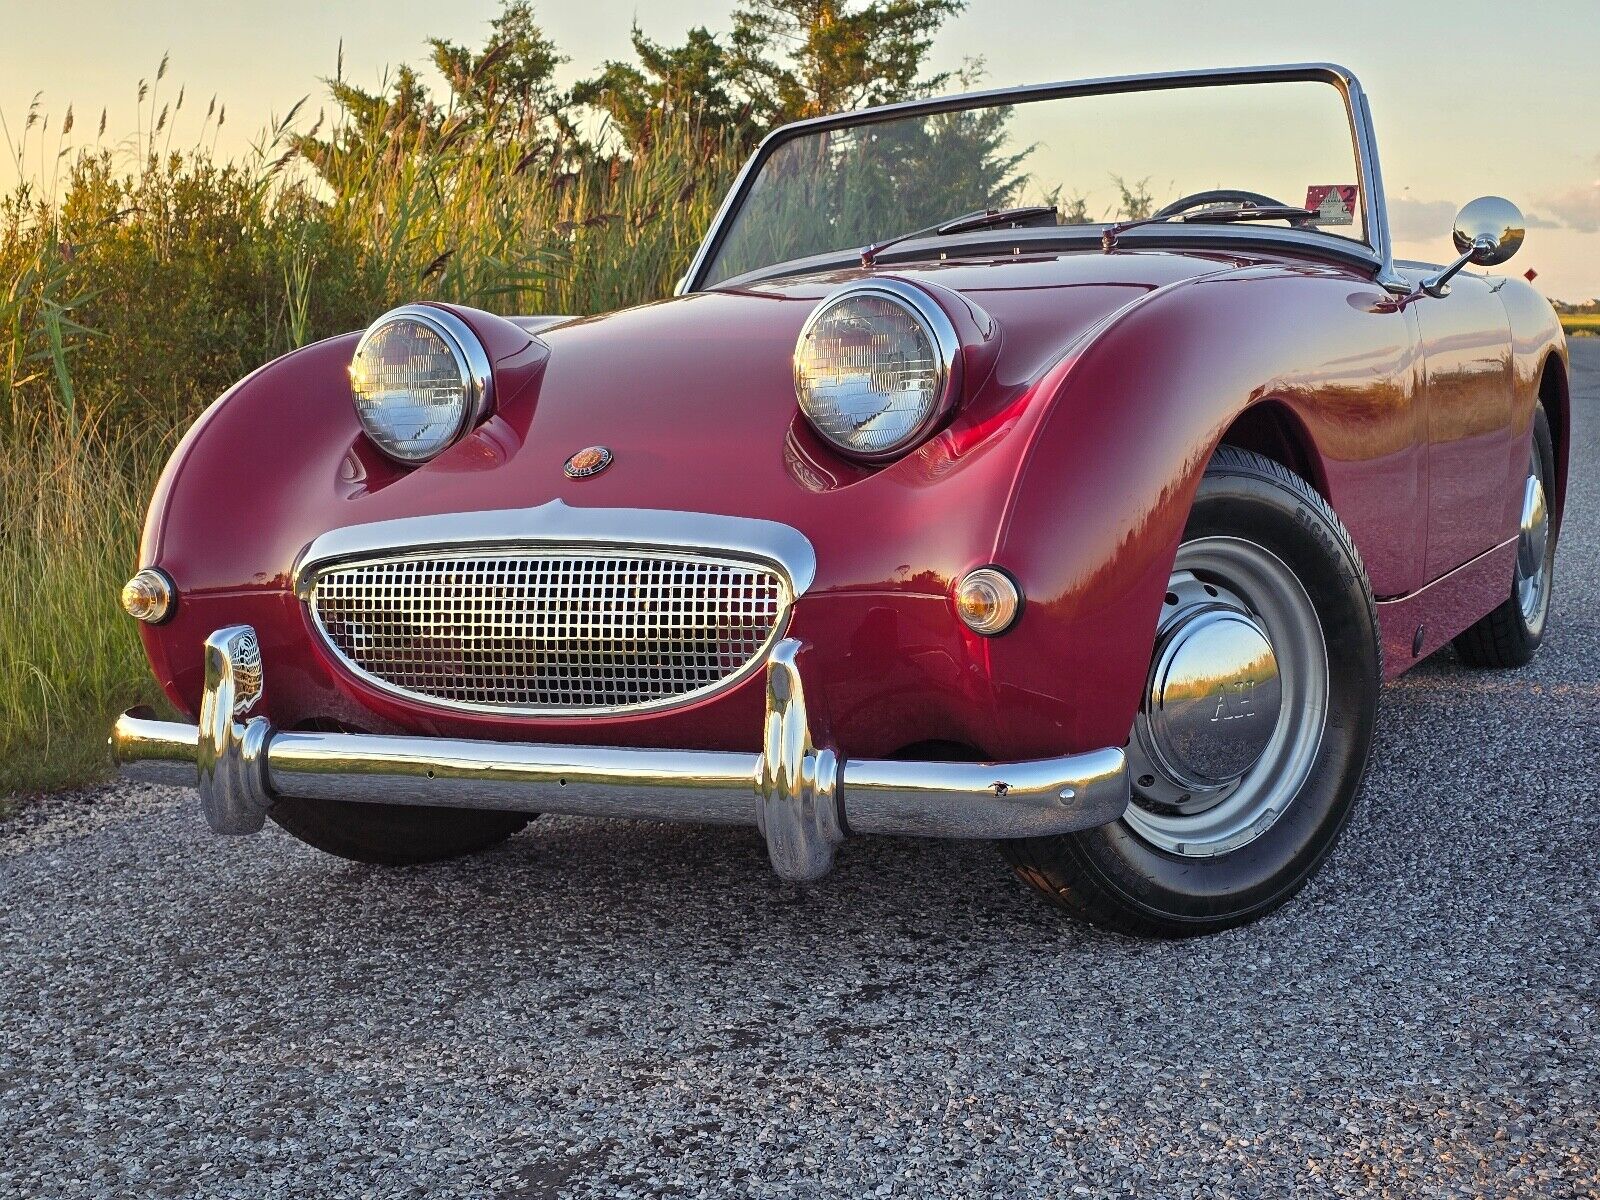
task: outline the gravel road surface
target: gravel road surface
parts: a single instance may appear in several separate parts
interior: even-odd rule
[[[423,869],[374,870],[318,855],[274,828],[252,840],[209,837],[189,792],[125,786],[40,802],[0,828],[0,1194],[8,1196],[978,1196],[1595,1195],[1600,1192],[1600,786],[1600,626],[1595,617],[1600,340],[1577,341],[1575,480],[1548,642],[1534,666],[1501,675],[1467,671],[1447,651],[1387,689],[1373,768],[1358,815],[1326,868],[1301,897],[1261,924],[1197,942],[1155,945],[1102,934],[1060,917],[1016,884],[987,845],[855,842],[825,884],[803,895],[777,885],[754,832],[548,819],[477,860]]]

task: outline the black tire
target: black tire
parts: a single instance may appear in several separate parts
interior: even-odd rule
[[[1211,933],[1257,919],[1285,902],[1305,884],[1333,847],[1355,804],[1371,749],[1382,670],[1375,606],[1360,556],[1332,509],[1305,481],[1264,456],[1222,446],[1206,471],[1185,530],[1184,542],[1217,537],[1243,540],[1272,552],[1296,576],[1313,608],[1327,648],[1326,720],[1303,783],[1264,832],[1236,848],[1203,858],[1173,853],[1146,840],[1125,819],[1078,834],[1002,843],[1002,851],[1021,878],[1057,904],[1099,925],[1138,936],[1185,937]]]
[[[331,800],[281,797],[275,801],[269,815],[280,826],[304,843],[338,857],[369,864],[395,866],[436,862],[475,853],[507,839],[526,825],[529,814],[462,809],[357,803]]]
[[[1456,637],[1454,645],[1461,660],[1471,668],[1498,669],[1519,667],[1531,661],[1541,644],[1547,627],[1556,547],[1555,531],[1552,526],[1545,546],[1544,567],[1547,575],[1541,603],[1532,622],[1525,613],[1518,592],[1518,580],[1514,569],[1509,595],[1500,605]],[[1541,403],[1535,408],[1532,459],[1537,464],[1546,495],[1550,494],[1555,476],[1554,448],[1547,415]]]

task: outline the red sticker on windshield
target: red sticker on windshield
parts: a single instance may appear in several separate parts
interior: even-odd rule
[[[1318,214],[1310,223],[1314,225],[1353,225],[1358,192],[1356,185],[1310,185],[1308,189],[1304,207]]]

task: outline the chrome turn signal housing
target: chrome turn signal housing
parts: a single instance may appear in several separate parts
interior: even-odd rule
[[[956,610],[963,623],[974,632],[984,636],[995,636],[1004,632],[1014,624],[1022,610],[1023,598],[1019,587],[1009,574],[996,566],[986,566],[970,572],[957,585],[953,593]]]
[[[124,585],[120,594],[122,607],[129,616],[148,624],[160,624],[170,616],[175,606],[176,591],[170,578],[158,568],[146,568],[141,570]]]

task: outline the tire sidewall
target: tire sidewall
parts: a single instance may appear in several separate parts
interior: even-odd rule
[[[1333,845],[1356,799],[1371,747],[1381,675],[1375,615],[1364,572],[1342,529],[1315,504],[1258,468],[1235,460],[1215,464],[1204,477],[1184,533],[1184,541],[1213,536],[1242,537],[1266,548],[1287,564],[1305,587],[1322,626],[1329,668],[1328,720],[1314,765],[1301,791],[1267,831],[1238,850],[1211,858],[1184,857],[1152,847],[1121,820],[1074,837],[1074,845],[1101,883],[1127,905],[1165,922],[1213,925],[1242,921],[1280,902],[1301,885]]]

